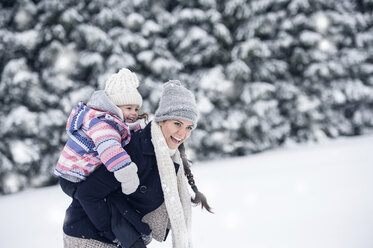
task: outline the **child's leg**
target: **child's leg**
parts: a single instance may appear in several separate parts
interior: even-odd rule
[[[77,187],[79,183],[75,183],[67,180],[61,177],[59,179],[60,186],[64,193],[73,198],[74,198],[75,193],[77,189]]]
[[[111,204],[110,203],[111,215],[111,224],[112,230],[118,240],[123,248],[141,248],[146,247],[143,242],[140,234],[120,213],[116,207]],[[142,243],[142,246],[139,245]]]
[[[146,248],[146,247],[142,239],[141,238],[137,240],[131,247],[132,248]]]
[[[97,230],[101,232],[104,237],[111,241],[115,240],[115,236],[111,229],[111,216],[109,207],[106,199],[109,194],[114,191],[120,189],[120,184],[115,178],[112,172],[109,172],[104,165],[100,165],[98,168],[83,181],[79,183],[75,193],[74,198],[78,200],[85,212],[88,217]]]

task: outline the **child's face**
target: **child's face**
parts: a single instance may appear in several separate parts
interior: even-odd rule
[[[121,110],[123,114],[124,120],[124,122],[128,123],[132,123],[136,122],[138,118],[139,107],[138,105],[134,105],[128,104],[130,105],[124,105],[118,106]]]

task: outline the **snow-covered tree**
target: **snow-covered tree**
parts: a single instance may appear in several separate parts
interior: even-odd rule
[[[66,119],[72,107],[80,101],[86,101],[95,89],[102,88],[107,77],[124,66],[136,72],[141,82],[139,89],[144,99],[143,110],[151,114],[156,110],[163,83],[170,79],[179,79],[195,93],[201,114],[200,122],[187,145],[190,158],[202,160],[254,153],[280,146],[288,142],[316,141],[322,138],[364,134],[373,127],[373,18],[371,11],[373,4],[372,0],[228,0],[159,0],[105,0],[80,1],[66,0],[16,0],[0,2],[0,138],[0,193],[12,193],[29,186],[43,186],[57,182],[52,172],[67,137],[64,130]]]

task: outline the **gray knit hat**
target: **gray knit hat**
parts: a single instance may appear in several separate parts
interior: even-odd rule
[[[123,68],[119,72],[112,75],[108,79],[105,84],[105,92],[109,98],[115,105],[119,106],[123,105],[132,104],[139,105],[141,108],[142,102],[142,98],[137,89],[139,85],[139,81],[135,73],[131,72],[129,69]]]
[[[179,81],[175,80],[171,80],[164,84],[163,89],[158,108],[156,111],[154,120],[157,122],[173,119],[179,119],[191,121],[196,128],[199,117],[199,113],[193,93],[184,87]]]

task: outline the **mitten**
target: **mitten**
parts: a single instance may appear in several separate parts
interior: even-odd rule
[[[135,192],[139,185],[139,178],[137,174],[137,165],[133,162],[130,163],[130,164],[120,170],[114,171],[114,175],[117,180],[121,183],[122,192],[127,195],[132,193]]]

